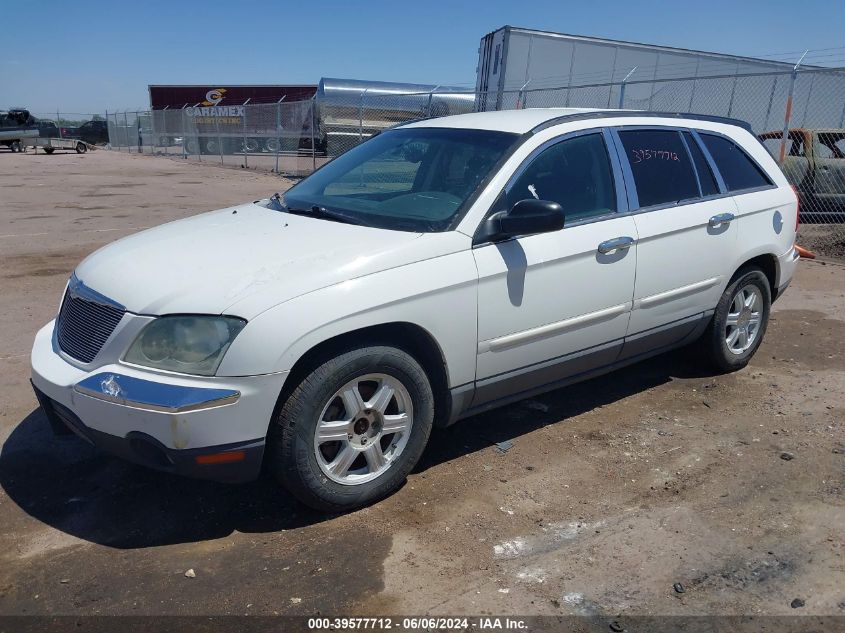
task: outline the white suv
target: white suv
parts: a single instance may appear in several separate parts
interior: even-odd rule
[[[335,512],[360,506],[398,489],[420,457],[432,429],[524,397],[587,378],[695,341],[718,371],[742,368],[762,343],[772,301],[784,291],[795,270],[796,196],[771,156],[741,122],[704,116],[562,109],[529,109],[464,115],[415,122],[385,132],[337,158],[281,195],[164,225],[115,242],[88,257],[72,275],[57,317],[37,334],[32,353],[32,383],[55,430],[70,429],[109,452],[166,471],[227,481],[251,480],[265,463],[292,494],[311,506]]]

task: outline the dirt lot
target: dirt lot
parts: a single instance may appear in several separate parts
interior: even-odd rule
[[[845,266],[802,261],[794,285],[776,305],[765,343],[748,369],[718,377],[700,371],[695,358],[683,351],[488,414],[435,433],[423,461],[400,492],[371,508],[341,517],[323,517],[300,507],[267,482],[233,487],[170,477],[100,455],[74,437],[53,438],[28,386],[28,353],[35,331],[54,316],[67,275],[85,255],[109,241],[151,225],[272,193],[286,182],[266,174],[100,151],[84,155],[0,155],[0,277],[2,285],[0,357],[0,614],[459,614],[463,613],[576,614],[845,614]],[[514,447],[502,454],[494,445],[509,438]],[[798,597],[806,606],[790,608]]]

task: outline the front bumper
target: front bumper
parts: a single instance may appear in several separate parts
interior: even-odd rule
[[[196,377],[154,372],[117,363],[95,368],[82,368],[67,360],[58,349],[53,321],[37,333],[32,352],[32,383],[39,400],[55,430],[68,429],[108,453],[161,470],[194,477],[224,481],[245,481],[256,478],[260,471],[267,429],[286,374],[282,373],[242,377]]]

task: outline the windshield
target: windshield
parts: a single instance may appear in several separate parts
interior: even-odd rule
[[[358,220],[365,225],[391,229],[426,232],[445,231],[463,209],[464,205],[491,169],[517,138],[516,134],[484,130],[444,128],[406,128],[387,131],[341,155],[285,193],[284,205],[291,209],[303,210],[316,209],[341,214]]]

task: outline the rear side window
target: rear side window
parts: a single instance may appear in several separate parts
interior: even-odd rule
[[[701,193],[704,197],[717,194],[719,193],[719,187],[707,161],[697,142],[689,132],[683,132],[684,138],[690,151],[698,175],[701,188]]]
[[[632,172],[640,207],[669,204],[699,197],[698,185],[694,169],[678,131],[654,129],[639,129],[637,130],[621,130],[619,134]]]
[[[730,140],[724,137],[711,134],[700,133],[701,138],[712,157],[729,191],[733,192],[753,188],[772,185],[771,181],[761,169],[742,149]]]

